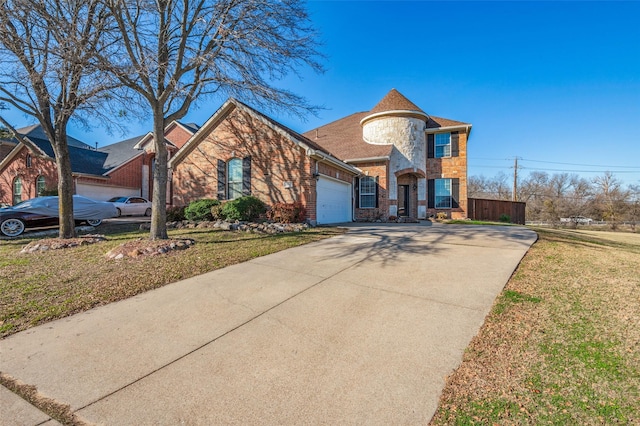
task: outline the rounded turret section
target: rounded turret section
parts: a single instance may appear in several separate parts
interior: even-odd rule
[[[392,89],[371,111],[360,123],[363,129],[363,140],[369,144],[382,145],[394,145],[407,161],[407,165],[418,165],[424,168],[421,162],[425,158],[424,153],[426,148],[425,131],[428,115],[396,90]]]

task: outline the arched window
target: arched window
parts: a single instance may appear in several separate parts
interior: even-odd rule
[[[227,173],[227,199],[233,199],[241,197],[243,194],[242,190],[243,188],[243,175],[242,160],[238,158],[230,159],[227,165],[228,168]]]
[[[13,203],[14,205],[20,203],[22,200],[22,183],[21,178],[17,177],[14,179],[13,186]]]
[[[26,166],[27,168],[31,168],[32,166],[32,158],[30,154],[27,154],[26,159]]]
[[[44,192],[46,188],[46,184],[45,177],[43,176],[39,176],[36,180],[36,196],[41,196],[43,192]]]

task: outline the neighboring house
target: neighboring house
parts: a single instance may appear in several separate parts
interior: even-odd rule
[[[151,135],[147,134],[96,149],[72,137],[68,139],[74,187],[74,193],[98,200],[106,200],[115,196],[150,196],[150,184],[149,175],[154,160],[153,145],[145,142],[154,140]],[[14,204],[38,196],[45,190],[57,189],[57,173],[53,149],[40,126],[36,125],[16,130],[22,136],[21,141],[14,140],[5,143],[12,146],[9,152],[0,151],[4,156],[0,158],[0,203]],[[194,125],[185,125],[175,122],[167,126],[166,142],[170,147],[170,153],[178,150],[175,144],[181,145],[196,131]]]
[[[371,111],[356,113],[303,134],[337,158],[360,169],[363,175],[357,181],[354,190],[355,220],[371,220],[401,217],[424,219],[435,216],[441,211],[451,218],[467,218],[467,142],[471,129],[471,124],[429,115],[393,88]]]
[[[170,166],[173,170],[173,205],[185,206],[191,201],[202,198],[225,200],[237,198],[244,195],[254,195],[268,204],[300,202],[306,209],[308,219],[321,224],[351,221],[353,216],[352,187],[359,170],[341,161],[312,141],[240,102],[231,98],[221,106],[170,161]]]
[[[153,133],[150,132],[141,137],[135,145],[135,149],[142,150],[145,154],[142,166],[142,179],[140,196],[152,201],[153,187],[153,171],[155,163],[155,151]],[[182,123],[174,121],[165,127],[165,142],[167,146],[169,160],[181,148],[198,130],[199,126],[193,123]],[[171,185],[169,184],[167,188],[167,203],[171,204]],[[169,169],[168,182],[172,181],[171,171]]]

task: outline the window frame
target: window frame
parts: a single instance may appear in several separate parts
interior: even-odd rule
[[[243,159],[235,157],[229,160],[226,165],[226,200],[232,200],[243,196]],[[237,175],[236,177],[240,179],[235,181],[232,173],[232,166]],[[239,170],[235,170],[236,166]]]
[[[376,208],[376,177],[370,176],[364,176],[359,179],[359,205],[358,203],[359,208],[368,209]],[[363,181],[371,182],[371,187],[366,189],[373,192],[365,192],[363,189]],[[363,202],[363,196],[370,197],[371,202],[372,206],[365,206]]]
[[[452,156],[452,152],[451,131],[446,133],[438,133],[434,134],[434,158],[448,158]],[[447,140],[446,143],[442,143],[443,136],[447,136]],[[439,139],[441,140],[439,143]]]
[[[22,191],[23,187],[22,180],[19,176],[15,177],[13,183],[12,187],[13,197],[12,196],[13,205],[15,205],[21,202],[22,200]],[[19,187],[19,191],[16,191],[17,187]],[[19,196],[20,197],[19,199],[15,198]]]
[[[40,197],[43,192],[46,191],[46,179],[43,175],[39,175],[36,179],[35,187],[36,191],[36,197]]]
[[[434,209],[451,209],[453,205],[453,182],[451,178],[446,178],[442,179],[434,179]],[[445,206],[440,202],[444,199],[448,199],[448,205]],[[444,196],[443,190],[449,193]],[[448,182],[448,188],[446,187]]]

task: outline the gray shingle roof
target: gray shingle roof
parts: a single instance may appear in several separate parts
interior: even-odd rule
[[[139,154],[140,154],[140,150],[134,149],[135,145],[143,138],[147,135],[143,134],[126,140],[109,145],[100,148],[100,151],[108,154],[104,164],[104,169],[109,170],[122,164],[128,161]]]
[[[360,121],[373,114],[396,110],[415,111],[426,114],[417,106],[393,88],[371,111],[355,113],[343,118],[304,133],[303,135],[322,147],[336,157],[342,160],[351,160],[367,158],[373,158],[390,156],[394,145],[381,145],[369,144],[363,140],[363,129]],[[467,125],[467,123],[428,115],[427,128],[435,128],[453,126]]]
[[[31,138],[35,138],[44,140],[48,140],[48,139],[40,124],[36,124],[34,125],[28,126],[16,129],[17,132],[24,136]],[[77,139],[67,135],[67,141],[69,146],[74,146],[74,147],[90,149],[94,148],[89,145]]]
[[[69,152],[71,163],[72,172],[100,176],[106,171],[104,165],[108,154],[105,152],[97,151],[93,149],[82,148],[75,146],[69,146]],[[55,155],[50,143],[49,140],[37,138],[30,136],[29,140],[44,152],[50,157],[55,159]]]

